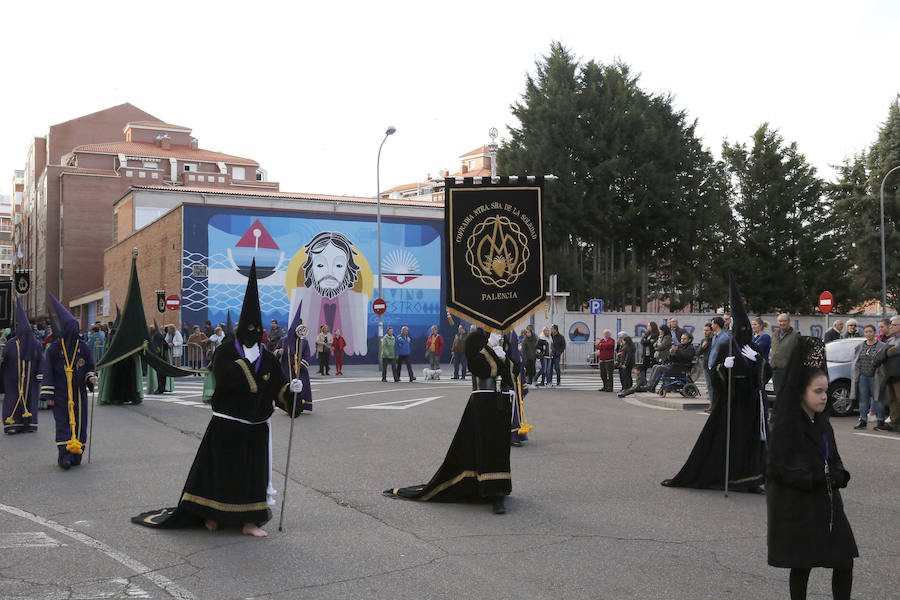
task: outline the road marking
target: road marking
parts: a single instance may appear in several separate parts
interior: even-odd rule
[[[900,441],[900,437],[885,435],[874,434],[866,433],[854,432],[855,435],[857,435],[877,438],[894,440],[895,441]]]
[[[22,532],[18,533],[8,533],[0,534],[0,549],[24,548],[35,547],[58,547],[66,545],[42,532]]]
[[[380,403],[348,407],[348,409],[372,409],[395,410],[403,410],[424,404],[443,397],[444,396],[436,396],[430,397],[403,400]]]
[[[70,537],[103,554],[126,567],[135,573],[144,577],[173,597],[179,600],[195,600],[195,596],[172,580],[156,572],[138,561],[100,541],[93,538],[88,535],[51,520],[44,518],[21,509],[0,503],[0,509],[13,515],[27,519],[44,527]]]
[[[631,405],[659,410],[669,411],[680,410],[674,408],[658,406],[646,403],[634,398],[624,397],[623,401]]]
[[[363,395],[404,392],[410,389],[410,388],[391,388],[391,389],[368,391],[322,398],[313,400],[313,403],[321,402],[329,400],[354,397]],[[454,388],[455,386],[449,385],[451,386],[443,386],[436,388],[439,389]],[[417,388],[411,388],[414,392]]]

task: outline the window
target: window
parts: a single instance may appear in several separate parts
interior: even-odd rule
[[[232,167],[232,179],[237,180],[245,180],[245,167]]]
[[[184,162],[183,167],[184,172],[197,172],[198,170],[198,165],[196,164],[189,163],[185,163]]]

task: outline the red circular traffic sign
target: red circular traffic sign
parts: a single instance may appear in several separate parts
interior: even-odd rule
[[[819,307],[820,311],[827,314],[831,312],[833,308],[833,295],[828,291],[824,291],[819,298]]]
[[[386,303],[383,299],[379,298],[373,301],[372,308],[374,313],[380,315],[384,314],[386,311]]]
[[[166,308],[169,310],[177,310],[180,306],[181,301],[179,295],[169,295],[166,299]]]

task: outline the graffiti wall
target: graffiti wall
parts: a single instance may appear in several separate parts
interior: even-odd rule
[[[377,317],[371,312],[371,303],[377,293],[378,249],[374,217],[323,214],[205,206],[186,206],[184,211],[183,292],[183,318],[191,324],[211,320],[214,324],[238,319],[251,263],[256,260],[263,323],[267,328],[272,318],[285,328],[296,310],[313,332],[322,324],[341,331],[347,342],[348,362],[377,360]],[[426,338],[432,324],[441,326],[442,302],[441,253],[441,221],[383,218],[382,223],[382,289],[388,307],[384,327],[407,325],[414,340]]]

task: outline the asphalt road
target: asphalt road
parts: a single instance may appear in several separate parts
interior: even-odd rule
[[[103,406],[96,409],[92,463],[64,472],[56,467],[51,413],[42,410],[39,433],[0,437],[0,598],[71,599],[115,598],[280,599],[517,598],[542,599],[787,598],[787,571],[766,566],[764,496],[662,488],[658,482],[678,472],[706,418],[701,412],[669,410],[593,391],[592,374],[569,378],[562,388],[534,391],[528,398],[528,418],[535,428],[525,446],[512,449],[513,490],[506,515],[494,516],[487,505],[424,504],[384,498],[382,489],[427,481],[442,460],[468,396],[468,383],[452,381],[381,383],[373,368],[348,369],[346,378],[313,378],[315,410],[297,419],[283,533],[277,532],[278,505],[266,539],[252,539],[235,530],[149,530],[128,522],[138,512],[175,504],[211,412],[199,402],[200,379],[177,382],[175,394],[147,398],[142,406]],[[895,599],[900,589],[898,519],[900,435],[853,432],[854,419],[833,420],[843,459],[853,477],[843,499],[862,554],[855,567],[854,598]],[[274,418],[275,486],[283,499],[283,472],[290,420],[279,412]],[[830,597],[830,574],[816,569],[811,579],[810,596]]]

